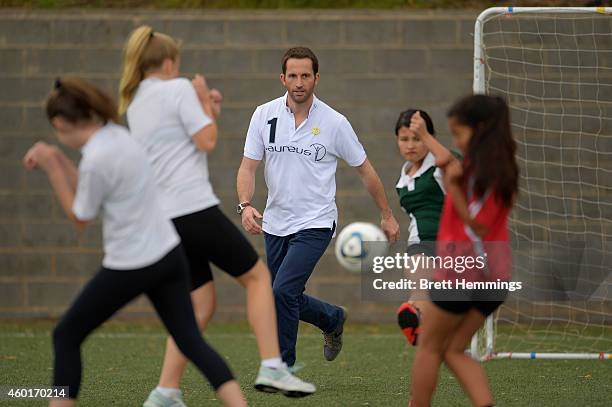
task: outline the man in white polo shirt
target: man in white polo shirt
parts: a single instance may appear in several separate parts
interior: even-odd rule
[[[335,173],[338,159],[342,159],[355,168],[380,210],[382,228],[391,242],[399,239],[399,226],[388,205],[383,186],[350,124],[345,117],[314,96],[314,90],[319,80],[318,61],[311,49],[302,47],[290,48],[283,57],[281,81],[287,90],[285,95],[258,107],[253,114],[247,134],[242,162],[237,176],[238,208],[244,229],[252,234],[264,234],[268,264],[272,277],[278,323],[280,348],[284,362],[293,367],[296,359],[295,349],[299,319],[321,328],[325,338],[324,355],[328,361],[334,360],[342,348],[342,335],[346,314],[344,309],[304,294],[305,286],[317,263],[329,244],[334,234],[337,220]],[[265,159],[265,178],[268,189],[267,203],[263,217],[250,203],[255,190],[255,174],[260,161]],[[257,221],[263,218],[261,227]]]

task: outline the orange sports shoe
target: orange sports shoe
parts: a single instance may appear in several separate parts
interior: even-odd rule
[[[406,302],[401,304],[397,311],[397,321],[400,328],[410,344],[416,346],[418,338],[422,328],[419,326],[420,318],[420,310],[408,302]]]

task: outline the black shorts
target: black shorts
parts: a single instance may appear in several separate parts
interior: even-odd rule
[[[410,244],[407,246],[406,253],[408,256],[412,256],[420,254],[430,257],[436,256],[435,245],[436,241],[424,241],[422,242]]]
[[[234,277],[239,277],[254,267],[259,257],[250,243],[237,227],[229,220],[217,206],[175,218],[173,222],[182,242],[188,261],[190,269],[192,291],[213,280],[213,276],[211,271],[210,262]]]
[[[455,314],[463,314],[474,308],[486,317],[492,314],[498,307],[502,305],[507,295],[507,290],[457,290],[450,295],[447,290],[441,290],[433,289],[429,291],[431,300],[436,306],[448,312]],[[454,300],[448,300],[450,296]]]

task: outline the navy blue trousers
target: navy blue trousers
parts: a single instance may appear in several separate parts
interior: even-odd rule
[[[301,320],[316,326],[326,333],[333,331],[339,323],[343,313],[340,307],[330,304],[308,295],[304,294],[305,286],[317,263],[325,251],[330,242],[333,235],[334,229],[324,228],[318,229],[306,229],[290,235],[281,237],[265,233],[265,242],[268,266],[271,272],[277,316],[280,349],[283,361],[289,366],[293,366],[296,359],[296,346],[299,322]]]

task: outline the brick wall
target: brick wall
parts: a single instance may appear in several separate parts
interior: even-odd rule
[[[244,137],[251,113],[257,105],[284,93],[278,78],[282,53],[292,45],[309,45],[320,58],[321,81],[316,94],[350,119],[383,181],[405,238],[409,220],[398,208],[394,187],[402,161],[396,150],[393,131],[398,112],[413,106],[430,111],[443,142],[450,144],[444,113],[454,99],[471,91],[474,11],[379,12],[335,11],[246,12],[228,11],[155,12],[141,11],[36,12],[5,11],[0,16],[0,317],[60,315],[82,285],[96,270],[101,258],[100,224],[96,224],[80,234],[67,222],[42,173],[25,173],[19,162],[27,147],[39,139],[55,141],[40,107],[56,75],[72,73],[88,78],[117,94],[122,46],[130,31],[141,24],[151,24],[156,31],[167,33],[182,41],[182,72],[189,76],[201,71],[207,75],[210,84],[225,94],[218,147],[209,159],[212,181],[225,212],[234,219],[235,177],[242,153]],[[359,275],[348,273],[337,266],[331,247],[322,259],[307,288],[309,293],[349,306],[355,320],[391,320],[393,306],[360,302]],[[356,220],[377,222],[377,210],[352,169],[341,163],[337,175],[340,226]],[[224,320],[244,317],[244,291],[222,273],[216,272],[219,307],[216,316]],[[123,315],[150,315],[150,306],[141,298],[124,310]],[[261,170],[257,180],[256,206],[264,208],[265,190]],[[250,238],[263,255],[262,237]]]

